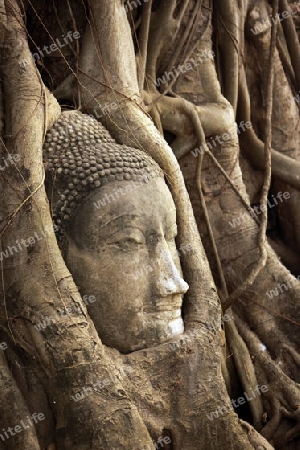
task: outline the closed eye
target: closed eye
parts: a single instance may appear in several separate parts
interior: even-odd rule
[[[134,238],[125,238],[115,242],[111,243],[110,246],[112,246],[120,250],[129,252],[133,251],[133,252],[137,251],[141,248],[143,247],[143,242]]]
[[[126,229],[122,229],[115,233],[106,240],[106,245],[113,246],[134,246],[141,245],[145,243],[145,238],[143,233],[140,229],[136,228],[128,228]]]
[[[145,245],[145,240],[143,234],[139,232],[135,232],[133,233],[129,233],[132,235],[125,235],[125,237],[123,232],[122,234],[124,235],[114,236],[114,238],[109,242],[107,242],[107,245],[114,248],[124,251],[136,251],[143,247],[144,243]]]
[[[132,237],[128,237],[120,240],[116,242],[115,243],[115,244],[120,245],[141,245],[144,243],[140,240]]]

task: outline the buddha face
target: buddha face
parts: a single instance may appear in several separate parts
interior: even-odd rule
[[[183,333],[184,329],[181,313],[183,295],[188,289],[187,283],[182,279],[180,264],[176,248],[175,239],[177,233],[176,220],[176,210],[170,191],[162,178],[154,178],[147,183],[140,184],[138,188],[133,188],[133,183],[129,181],[114,181],[96,190],[84,201],[69,232],[65,260],[82,295],[94,295],[97,301],[88,305],[88,312],[94,323],[102,342],[106,345],[117,349],[124,354],[164,342],[176,335]]]

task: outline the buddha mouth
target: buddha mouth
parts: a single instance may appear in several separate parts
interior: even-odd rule
[[[146,313],[152,316],[153,320],[157,320],[162,321],[166,324],[169,330],[171,336],[183,333],[184,331],[183,321],[181,307],[181,303],[178,308],[175,309],[167,305],[162,306],[159,310],[153,311],[154,310],[148,311],[143,310],[145,314]]]
[[[162,320],[166,323],[170,324],[178,320],[182,321],[182,314],[181,307],[180,307],[176,309],[164,307],[159,310],[153,311],[143,311],[150,315],[155,319]]]
[[[183,296],[181,295],[177,295],[170,299],[170,297],[162,298],[159,299],[155,301],[155,303],[156,311],[161,312],[171,312],[180,311],[181,313],[181,309],[183,302]]]

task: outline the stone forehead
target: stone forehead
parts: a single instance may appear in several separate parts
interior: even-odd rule
[[[53,219],[61,235],[64,233],[73,217],[76,210],[82,200],[95,189],[114,181],[125,181],[129,180],[145,182],[154,177],[163,177],[163,173],[155,161],[148,155],[140,150],[118,144],[110,135],[103,125],[93,118],[78,111],[63,112],[59,119],[46,135],[43,151],[46,171],[46,187],[51,204]]]

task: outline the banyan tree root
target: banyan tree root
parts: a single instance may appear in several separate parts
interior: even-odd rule
[[[269,444],[267,440],[252,427],[249,423],[244,421],[240,419],[240,423],[254,449],[255,450],[274,450],[274,447]]]
[[[267,413],[267,423],[260,432],[263,436],[277,448],[285,449],[289,442],[297,440],[299,445],[300,427],[300,391],[299,384],[290,379],[280,368],[281,361],[274,361],[269,354],[266,348],[244,322],[235,313],[235,319],[240,333],[249,348],[255,369],[258,381],[268,387],[268,390],[263,398],[263,402]]]
[[[40,447],[35,429],[36,428],[25,423],[25,428],[22,424],[22,420],[24,424],[24,418],[30,418],[31,414],[17,385],[12,375],[7,363],[4,352],[1,349],[0,354],[0,398],[1,421],[0,442],[0,449],[3,450],[7,448],[5,441],[9,440],[10,443],[13,439],[14,450],[40,450]],[[15,428],[15,426],[20,426],[22,433],[15,433],[12,431],[16,436],[11,435],[8,429],[10,427]]]

